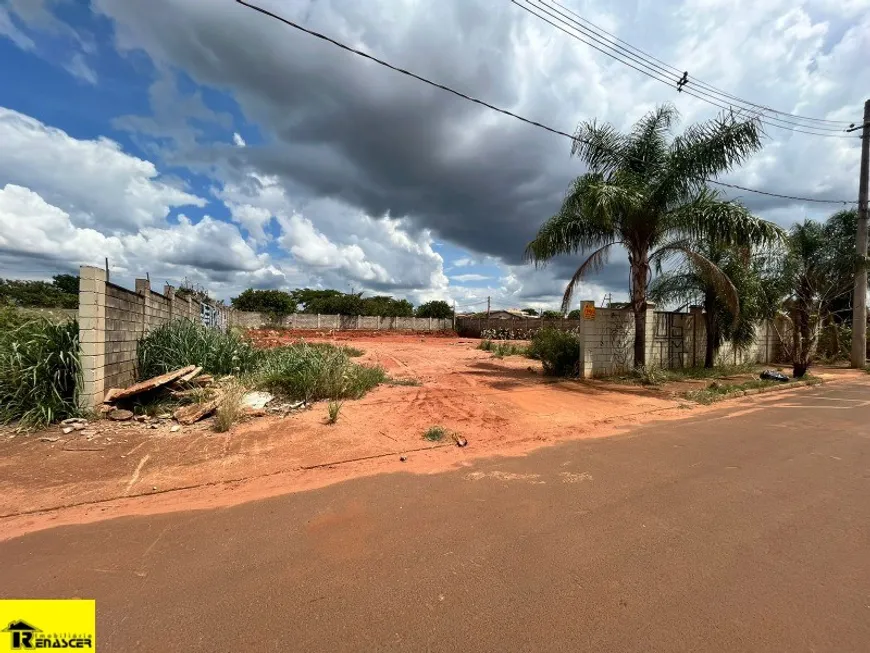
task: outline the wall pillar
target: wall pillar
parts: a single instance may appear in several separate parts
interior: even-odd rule
[[[175,302],[176,302],[175,293],[173,286],[166,284],[164,287],[163,295],[167,298],[169,305],[170,321],[174,320],[177,316]]]
[[[594,353],[596,349],[599,332],[595,319],[583,319],[584,309],[588,306],[594,307],[594,301],[590,300],[585,300],[580,302],[581,318],[579,328],[580,351],[579,354],[579,376],[582,378],[592,378],[595,372],[594,365]]]
[[[661,361],[655,359],[656,352],[655,343],[656,322],[655,311],[656,304],[651,302],[647,302],[645,326],[646,344],[645,350],[646,356],[646,363],[647,367],[656,366],[661,366]]]
[[[104,268],[81,266],[80,271],[79,288],[80,286],[78,315],[79,323],[80,361],[82,373],[82,385],[79,391],[78,400],[81,407],[86,411],[95,410],[102,403],[104,395],[106,320],[106,292],[107,274]]]
[[[692,367],[698,367],[698,361],[700,357],[701,365],[703,365],[706,351],[706,327],[705,318],[702,305],[691,305],[689,309],[692,320]]]
[[[141,325],[143,335],[147,332],[151,323],[154,312],[154,308],[152,304],[151,296],[150,281],[147,279],[135,279],[135,292],[141,296],[143,301],[143,312]]]

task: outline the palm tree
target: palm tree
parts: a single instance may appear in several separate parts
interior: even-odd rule
[[[563,297],[563,314],[570,306],[574,289],[585,276],[605,265],[612,247],[620,244],[628,253],[630,268],[630,298],[635,320],[634,353],[635,366],[645,365],[645,328],[648,287],[652,265],[660,265],[671,256],[685,256],[714,275],[719,270],[706,258],[692,249],[691,244],[709,238],[727,245],[760,242],[775,236],[773,226],[750,215],[740,203],[725,201],[707,187],[704,180],[732,169],[761,147],[761,132],[758,120],[739,120],[730,111],[708,121],[691,126],[682,134],[671,139],[671,128],[679,114],[672,105],[663,105],[642,118],[628,135],[620,133],[611,125],[588,122],[578,127],[571,152],[586,163],[590,171],[574,181],[558,213],[546,221],[526,250],[526,257],[538,266],[557,256],[591,252],[570,280]]]
[[[767,304],[789,323],[791,338],[780,336],[780,340],[793,365],[793,377],[799,378],[805,375],[815,356],[823,324],[848,297],[852,290],[852,271],[849,266],[854,264],[854,257],[836,237],[840,223],[847,213],[836,214],[825,224],[807,220],[792,227],[787,238],[787,254],[782,260],[770,286]]]
[[[649,294],[653,301],[668,303],[702,304],[706,315],[705,322],[706,339],[704,368],[713,368],[720,346],[727,341],[738,347],[746,347],[752,344],[755,338],[755,327],[762,315],[764,297],[759,269],[763,264],[766,252],[758,252],[754,256],[745,248],[726,247],[716,241],[703,241],[693,245],[693,250],[707,259],[722,272],[730,283],[723,285],[723,276],[710,273],[708,267],[697,265],[688,257],[682,264],[658,275],[651,284]]]

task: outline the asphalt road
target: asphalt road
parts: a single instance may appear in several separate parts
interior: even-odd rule
[[[522,458],[490,460],[463,471],[428,476],[386,475],[218,510],[121,519],[43,531],[0,544],[0,594],[6,597],[96,597],[100,651],[616,651],[809,651],[870,652],[870,385],[854,385],[805,390],[787,398],[780,396],[749,412],[739,407],[638,429],[628,435],[559,445]]]

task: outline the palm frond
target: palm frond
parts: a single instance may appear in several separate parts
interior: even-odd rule
[[[525,259],[539,265],[559,255],[574,254],[580,251],[597,247],[618,237],[618,225],[614,224],[614,216],[618,216],[625,206],[637,200],[629,190],[606,182],[598,175],[591,174],[583,176],[575,180],[558,213],[543,224],[535,238],[526,246]]]
[[[575,288],[586,275],[601,270],[606,264],[608,259],[610,246],[622,243],[619,241],[614,241],[606,244],[590,254],[573,275],[567,286],[563,296],[562,306],[561,309],[564,316],[569,310]]]
[[[669,104],[659,105],[654,111],[647,114],[636,123],[629,138],[625,153],[624,167],[635,173],[655,176],[666,161],[668,153],[668,146],[667,137],[673,124],[679,117],[679,113],[673,105]]]
[[[606,174],[618,169],[622,166],[625,160],[624,152],[627,145],[627,138],[608,123],[600,124],[594,120],[581,124],[576,130],[572,147],[571,153],[586,163],[593,172]]]
[[[718,296],[727,307],[736,320],[740,309],[740,302],[738,292],[729,277],[715,264],[706,257],[691,248],[688,243],[679,241],[666,244],[657,250],[650,258],[660,265],[661,261],[674,254],[680,254],[686,257],[700,274],[712,284]]]
[[[671,145],[667,173],[660,183],[657,193],[660,200],[667,197],[669,201],[678,201],[692,194],[705,185],[705,178],[718,176],[741,164],[752,154],[761,149],[763,132],[759,118],[740,120],[731,111],[725,111],[715,118],[688,127],[682,135],[675,138]]]
[[[690,303],[698,303],[703,296],[704,282],[692,271],[670,270],[657,275],[650,285],[648,296],[651,301],[657,304]]]
[[[786,234],[781,228],[770,222],[756,217],[745,207],[737,201],[723,200],[718,192],[704,187],[688,202],[667,213],[667,219],[672,230],[692,240],[714,242],[720,245],[742,247],[775,245],[782,242]]]

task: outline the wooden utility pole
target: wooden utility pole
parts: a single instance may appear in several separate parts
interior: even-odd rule
[[[488,320],[490,316],[491,298],[489,295],[487,298],[487,318]]]
[[[861,132],[862,144],[859,189],[859,202],[856,241],[857,258],[853,301],[852,346],[851,359],[852,367],[862,368],[866,365],[867,327],[867,297],[868,279],[867,264],[868,242],[868,199],[870,180],[870,100],[866,100],[864,107],[863,122]]]

